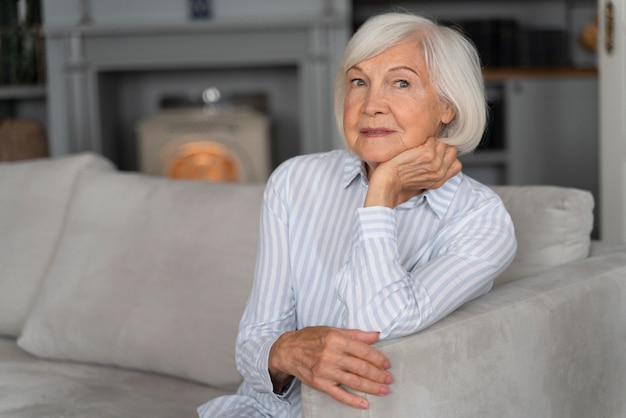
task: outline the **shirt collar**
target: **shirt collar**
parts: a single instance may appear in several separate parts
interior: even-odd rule
[[[427,190],[420,195],[413,198],[406,202],[400,206],[408,205],[412,207],[416,206],[424,200],[439,218],[443,218],[447,212],[462,180],[463,173],[459,173],[447,181],[444,185],[437,189]],[[360,177],[365,184],[367,184],[367,177],[365,173],[364,165],[360,158],[353,153],[348,152],[345,157],[342,185],[344,189],[352,184],[354,180]]]
[[[344,163],[344,167],[342,185],[343,188],[346,188],[359,176],[366,180],[365,170],[364,165],[362,161],[358,156],[351,152],[347,152]]]
[[[448,210],[457,192],[464,174],[460,173],[451,178],[438,189],[426,190],[423,194],[427,203],[440,219],[444,217]]]

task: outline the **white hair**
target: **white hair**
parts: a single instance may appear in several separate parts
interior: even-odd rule
[[[387,13],[372,17],[365,22],[352,37],[347,46],[335,82],[335,115],[340,132],[343,132],[343,107],[347,85],[347,71],[352,67],[383,52],[387,49],[409,39],[419,39],[431,81],[440,99],[447,101],[455,108],[456,114],[451,122],[441,127],[439,138],[444,142],[457,148],[459,155],[470,152],[479,144],[486,126],[487,108],[479,56],[473,43],[459,32],[451,28],[439,25],[426,18],[407,13]]]

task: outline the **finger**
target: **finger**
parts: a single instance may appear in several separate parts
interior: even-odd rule
[[[354,329],[352,330],[346,330],[346,334],[352,339],[368,344],[372,344],[376,342],[379,338],[380,332],[375,331],[369,332]]]
[[[370,346],[378,340],[380,332],[366,332],[358,330],[347,330],[346,332],[353,341],[363,344],[345,344],[344,351],[352,356],[365,360],[381,369],[388,369],[391,367],[389,361],[381,352]]]
[[[442,144],[446,146],[443,150],[443,154],[442,158],[445,165],[451,165],[453,162],[458,160],[457,155],[457,151],[456,147],[444,144]]]
[[[369,381],[359,376],[346,373],[339,381],[342,387],[347,390],[356,392],[360,394],[367,394],[377,396],[385,396],[392,392],[387,385]]]
[[[393,376],[386,370],[373,365],[369,362],[352,356],[344,356],[337,362],[339,373],[337,376],[337,381],[351,388],[364,392],[378,395],[388,393],[389,390],[387,385],[393,383]]]
[[[369,405],[368,401],[364,398],[350,392],[339,386],[335,386],[330,388],[326,391],[331,397],[338,401],[353,407],[361,409],[368,409]]]
[[[453,163],[449,166],[448,170],[447,175],[448,178],[452,177],[460,173],[462,169],[462,164],[458,159],[453,161]]]
[[[442,165],[445,169],[445,179],[449,178],[459,173],[462,169],[462,165],[457,156],[457,149],[451,146],[447,146],[443,158]]]
[[[327,393],[335,399],[354,407],[363,408],[368,406],[366,399],[345,389],[346,388],[379,396],[389,393],[388,384],[393,381],[392,375],[380,365],[389,365],[384,356],[368,344],[378,339],[378,333],[354,330],[326,329],[312,329],[311,332],[318,331],[324,331],[319,339],[323,345],[314,351],[317,353],[317,360],[308,367],[294,374],[300,375],[303,382],[314,388]],[[381,364],[373,364],[377,362]]]
[[[353,391],[379,396],[383,396],[390,393],[389,385],[393,380],[391,375],[360,359],[344,354],[342,356],[329,358],[322,364],[317,365],[311,376],[305,383],[321,391],[328,393],[336,399],[352,406],[358,406],[357,401],[364,399],[349,392],[343,393],[347,388]],[[382,373],[380,377],[376,377],[377,373]],[[376,381],[371,379],[379,379]]]
[[[426,171],[425,176],[430,179],[430,183],[427,188],[434,189],[442,186],[447,180],[456,175],[461,171],[462,165],[457,157],[457,149],[438,140],[437,141],[436,154],[425,169]]]
[[[415,149],[418,154],[417,159],[418,163],[426,165],[429,165],[436,161],[438,163],[441,161],[445,148],[440,147],[443,143],[431,137],[426,140],[426,141],[423,145]]]
[[[332,380],[317,377],[309,382],[304,383],[315,389],[326,393],[334,399],[338,401],[353,407],[366,409],[369,405],[368,401],[363,397],[356,393],[351,392],[355,389],[343,387],[340,378]]]

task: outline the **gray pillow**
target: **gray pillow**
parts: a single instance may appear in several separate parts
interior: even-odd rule
[[[27,351],[38,356],[119,366],[163,373],[197,381],[221,388],[233,389],[242,381],[235,367],[234,350],[238,325],[252,284],[258,237],[258,223],[264,185],[223,184],[172,180],[129,173],[90,173],[81,177],[59,245],[59,249],[18,344]]]
[[[20,333],[43,276],[55,251],[65,215],[79,173],[86,169],[97,170],[113,170],[111,163],[101,157],[91,154],[82,154],[58,158],[50,158],[0,164],[0,334],[15,337]]]
[[[493,188],[502,199],[513,220],[518,244],[517,254],[510,266],[495,280],[495,285],[534,275],[567,263],[588,257],[590,252],[590,235],[593,225],[593,215],[594,199],[590,192],[578,189],[552,186],[499,186]]]

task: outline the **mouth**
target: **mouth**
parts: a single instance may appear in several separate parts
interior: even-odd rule
[[[388,135],[395,132],[394,130],[382,127],[377,127],[373,128],[364,128],[359,131],[362,135],[369,137],[380,137]]]

